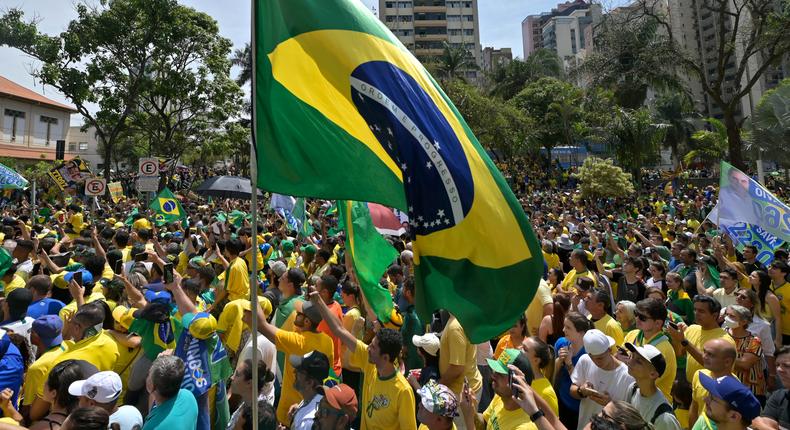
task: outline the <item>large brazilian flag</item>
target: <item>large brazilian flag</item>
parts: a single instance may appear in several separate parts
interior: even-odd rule
[[[417,285],[417,310],[423,318],[441,307],[457,316],[472,342],[478,343],[500,334],[513,325],[532,300],[543,268],[541,249],[520,204],[455,107],[425,69],[373,14],[358,0],[256,0],[254,14],[254,113],[259,187],[281,194],[378,203],[406,211],[410,217]]]

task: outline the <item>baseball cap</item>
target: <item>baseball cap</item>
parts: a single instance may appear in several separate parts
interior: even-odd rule
[[[312,254],[314,254],[317,252],[317,248],[313,245],[311,243],[300,248],[301,251],[304,252]]]
[[[313,351],[303,355],[289,355],[289,361],[296,371],[297,370],[304,371],[312,378],[319,381],[324,381],[329,375],[330,364],[327,356],[319,351]]]
[[[43,315],[34,320],[32,326],[32,330],[39,338],[44,345],[46,349],[62,344],[62,333],[63,321],[56,315]]]
[[[216,332],[217,322],[213,315],[205,312],[201,312],[194,315],[186,328],[187,328],[192,336],[197,339],[208,339]]]
[[[412,338],[412,342],[414,346],[423,349],[432,356],[436,356],[439,350],[440,346],[440,339],[433,333],[427,333],[421,336],[415,334]]]
[[[750,389],[737,380],[734,376],[726,376],[715,379],[699,371],[699,380],[703,387],[709,392],[711,396],[721,399],[729,404],[731,408],[739,412],[743,417],[745,421],[750,422],[755,418],[760,415],[761,407],[759,402]]]
[[[70,283],[73,278],[75,273],[79,272],[82,273],[82,279],[83,285],[88,285],[93,284],[93,275],[88,271],[84,269],[79,269],[79,270],[66,273],[63,278],[66,283]]]
[[[444,417],[453,418],[458,416],[458,402],[454,393],[446,386],[438,383],[434,380],[429,380],[423,387],[418,390],[421,400],[421,404],[427,411]]]
[[[388,328],[395,330],[400,330],[403,324],[403,317],[401,313],[397,309],[393,308],[390,314],[390,320],[382,325],[383,327]]]
[[[354,391],[351,387],[345,384],[339,384],[332,387],[323,386],[324,396],[328,404],[334,409],[343,411],[345,413],[353,420],[358,411],[358,400]]]
[[[191,258],[188,263],[189,267],[191,267],[194,269],[198,269],[207,265],[208,264],[202,256],[198,256]]]
[[[147,302],[151,303],[160,302],[168,304],[171,302],[172,298],[171,294],[167,291],[159,291],[147,290],[144,295]]]
[[[318,309],[309,301],[302,302],[302,309],[301,313],[302,313],[316,325],[320,324],[323,319]]]
[[[630,343],[625,343],[625,348],[633,353],[637,354],[646,360],[650,362],[658,373],[659,377],[663,375],[666,369],[666,362],[662,354],[655,346],[648,344],[640,347]]]
[[[509,348],[502,351],[502,352],[497,360],[487,359],[487,362],[492,371],[501,374],[508,374],[510,370],[509,370],[508,365],[513,365],[523,372],[527,383],[530,384],[534,377],[528,357],[518,349]]]
[[[259,307],[264,311],[264,315],[268,316],[272,314],[273,309],[271,301],[267,297],[257,296],[258,302]],[[241,302],[241,306],[242,310],[247,311],[251,311],[252,307],[250,301],[246,299],[239,299]]]
[[[281,276],[287,271],[287,267],[285,263],[281,261],[277,260],[269,260],[267,263],[268,267],[273,271],[276,276]]]
[[[281,244],[283,251],[290,252],[292,252],[294,249],[294,244],[292,241],[288,240],[284,241],[282,241]]]
[[[119,375],[112,371],[103,371],[95,374],[84,380],[79,380],[72,383],[68,389],[69,394],[79,397],[84,396],[97,402],[103,404],[110,403],[118,399],[123,389],[122,381]]]
[[[615,341],[612,337],[608,336],[598,329],[593,329],[586,332],[583,338],[584,348],[589,355],[599,355],[609,351],[611,347],[615,345]]]

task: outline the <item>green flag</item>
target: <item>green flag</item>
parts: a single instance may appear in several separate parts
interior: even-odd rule
[[[300,197],[296,201],[293,209],[292,216],[299,222],[300,228],[298,234],[302,237],[307,237],[313,234],[314,231],[307,215],[306,204],[305,199]]]
[[[128,226],[132,226],[134,222],[134,216],[138,214],[139,212],[138,208],[135,207],[130,213],[126,220],[125,219],[124,224]]]
[[[245,212],[237,210],[233,210],[230,214],[227,215],[227,219],[237,228],[243,225],[245,219],[250,221],[251,216]]]
[[[520,203],[455,106],[424,67],[382,23],[359,0],[257,0],[253,2],[255,65],[254,119],[258,186],[275,193],[324,199],[373,202],[408,213],[414,249],[415,303],[419,315],[427,320],[435,309],[446,309],[456,316],[473,343],[481,343],[511,328],[532,301],[544,267],[541,248]]]
[[[380,286],[379,281],[389,265],[397,258],[397,252],[378,232],[373,224],[368,207],[365,203],[350,201],[339,201],[338,205],[339,213],[339,222],[346,232],[346,250],[351,258],[361,288],[378,319],[383,322],[388,322],[393,308],[393,302],[389,290]]]
[[[164,188],[153,200],[150,205],[150,209],[154,210],[156,214],[156,220],[157,224],[171,223],[186,218],[186,214],[181,205],[172,192],[168,188]]]

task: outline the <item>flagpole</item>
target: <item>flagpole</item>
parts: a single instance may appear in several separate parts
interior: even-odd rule
[[[258,282],[257,275],[258,269],[257,264],[258,256],[257,231],[258,224],[257,177],[257,161],[255,147],[256,116],[255,111],[256,55],[256,44],[255,29],[256,9],[255,0],[251,0],[251,11],[250,42],[252,75],[251,80],[251,118],[250,149],[251,217],[252,230],[251,235],[252,261],[252,269],[250,287],[250,298],[252,314],[251,323],[252,339],[252,379],[253,383],[251,388],[253,392],[252,399],[254,399],[252,406],[252,430],[258,430],[258,413],[257,400],[259,395],[257,386],[258,376],[258,323],[257,319],[258,305],[257,294]]]

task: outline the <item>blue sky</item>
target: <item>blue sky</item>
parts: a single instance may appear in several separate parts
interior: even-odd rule
[[[478,0],[479,4],[481,44],[487,46],[512,48],[515,56],[522,56],[521,21],[528,15],[548,11],[557,4],[558,0]],[[182,0],[182,3],[208,13],[218,21],[222,35],[232,40],[236,47],[241,47],[249,40],[250,30],[250,2],[245,0]],[[74,9],[74,0],[0,0],[0,12],[12,8],[21,8],[28,17],[37,17],[41,31],[51,34],[61,33],[76,16]],[[51,88],[43,88],[35,82],[28,72],[37,66],[35,61],[16,50],[6,47],[0,47],[0,75],[22,85],[36,90],[57,101],[69,103],[64,97]],[[378,0],[362,0],[366,5],[378,7]]]

